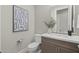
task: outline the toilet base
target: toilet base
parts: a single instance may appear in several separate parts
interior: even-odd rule
[[[41,50],[36,50],[38,51],[27,51],[27,53],[41,53]]]

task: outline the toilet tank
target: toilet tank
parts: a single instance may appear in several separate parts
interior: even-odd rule
[[[41,43],[41,34],[35,34],[35,40],[37,43]]]

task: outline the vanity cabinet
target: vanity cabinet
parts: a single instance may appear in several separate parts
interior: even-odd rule
[[[79,48],[77,46],[78,44],[70,42],[58,40],[56,39],[46,37],[42,37],[42,42],[41,47],[42,53],[75,53],[79,52]]]

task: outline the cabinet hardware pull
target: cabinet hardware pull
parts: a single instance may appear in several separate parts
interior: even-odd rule
[[[76,46],[79,48],[79,45]]]

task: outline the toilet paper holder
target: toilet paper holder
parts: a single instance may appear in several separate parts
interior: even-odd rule
[[[17,43],[20,43],[24,40],[22,39],[18,40],[17,39]]]

